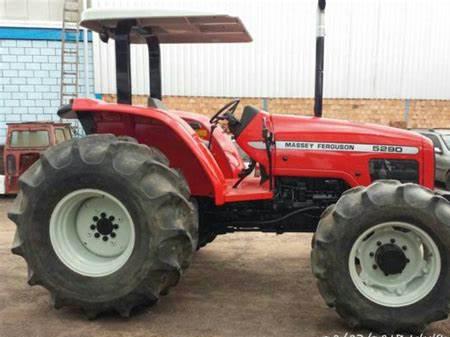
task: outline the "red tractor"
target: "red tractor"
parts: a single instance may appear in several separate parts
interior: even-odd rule
[[[431,142],[418,134],[387,127],[321,118],[323,51],[323,19],[325,2],[319,2],[315,117],[273,115],[251,106],[244,107],[240,118],[234,115],[240,100],[233,100],[208,119],[201,115],[168,110],[161,101],[160,43],[181,43],[249,42],[251,38],[238,17],[144,10],[90,9],[83,14],[82,25],[98,33],[104,42],[115,39],[118,104],[89,99],[77,99],[57,112],[63,118],[78,118],[87,137],[67,141],[50,148],[20,179],[20,192],[8,216],[18,225],[12,252],[25,258],[28,265],[30,285],[41,285],[49,290],[55,307],[70,306],[80,307],[90,319],[103,312],[115,311],[126,317],[137,306],[154,304],[176,284],[190,263],[194,252],[221,234],[238,231],[289,232],[315,232],[312,244],[311,264],[322,296],[352,327],[363,327],[383,332],[420,332],[429,323],[447,318],[450,295],[450,203],[432,191],[434,179],[434,154]],[[147,107],[131,105],[130,43],[146,43],[149,52],[150,94]],[[251,160],[245,165],[232,138]],[[217,126],[226,121],[232,137]]]

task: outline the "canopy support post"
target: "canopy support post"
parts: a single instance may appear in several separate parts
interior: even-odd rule
[[[131,83],[131,73],[130,50],[130,36],[129,34],[133,25],[135,24],[135,20],[126,20],[122,21],[119,21],[115,30],[115,46],[116,68],[117,103],[124,104],[132,104]]]
[[[158,38],[152,35],[146,38],[147,45],[148,49],[149,59],[149,70],[150,92],[150,97],[162,100],[161,60],[160,44]]]

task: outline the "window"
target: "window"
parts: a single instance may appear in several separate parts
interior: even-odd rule
[[[440,149],[442,152],[442,147],[440,142],[437,136],[433,134],[423,133],[424,136],[428,138],[433,142],[433,146],[436,148]]]
[[[56,128],[58,129],[55,129],[55,134],[56,144],[58,144],[65,141],[66,140],[64,130],[60,128]]]
[[[49,139],[49,135],[48,131],[44,130],[36,130],[28,131],[30,130],[22,131],[12,131],[10,138],[10,147],[44,147],[49,146],[50,142]]]
[[[442,137],[444,141],[444,143],[448,150],[449,149],[450,151],[450,134],[444,134],[446,135],[442,135]]]

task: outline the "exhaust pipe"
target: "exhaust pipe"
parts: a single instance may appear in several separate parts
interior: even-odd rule
[[[325,12],[326,0],[318,0],[317,21],[316,49],[316,55],[315,78],[315,88],[314,115],[316,117],[322,117],[323,86],[323,79],[324,57],[324,48],[325,26]]]

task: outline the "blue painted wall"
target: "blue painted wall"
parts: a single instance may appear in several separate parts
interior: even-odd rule
[[[6,132],[6,122],[60,120],[56,113],[60,103],[59,97],[60,93],[61,29],[44,28],[24,28],[0,27],[0,143],[3,143]],[[92,55],[92,36],[89,34],[89,71],[88,76],[90,91],[94,96],[93,60]],[[81,43],[79,51],[80,62],[79,71],[79,92],[84,94],[83,47]],[[67,34],[67,39],[75,39],[75,33]]]

